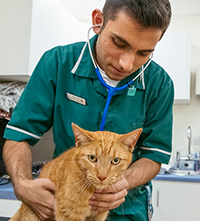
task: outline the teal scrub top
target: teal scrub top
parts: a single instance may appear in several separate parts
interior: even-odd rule
[[[79,42],[69,45],[56,47],[44,53],[37,65],[18,103],[13,112],[12,117],[5,130],[4,138],[17,141],[26,141],[31,145],[36,144],[43,134],[53,127],[53,131],[55,146],[54,158],[75,144],[74,136],[71,126],[72,122],[87,130],[94,131],[99,130],[105,105],[107,98],[107,90],[102,86],[97,77],[89,52],[86,42]],[[161,67],[152,60],[143,76],[135,80],[129,88],[116,93],[113,97],[109,106],[105,124],[105,130],[123,134],[142,127],[143,131],[133,153],[133,161],[142,158],[147,158],[162,163],[168,163],[171,152],[172,128],[172,111],[174,92],[172,80],[162,67]],[[140,70],[136,72],[119,82],[118,86],[121,86],[128,82],[138,74]],[[146,188],[141,187],[134,193],[138,197],[143,197]],[[128,205],[125,205],[125,212],[135,213]],[[98,36],[94,36],[91,40],[92,47]],[[130,201],[134,204],[133,200],[130,196],[125,202],[126,204]],[[130,92],[133,87],[137,88],[135,94]],[[141,210],[142,204],[136,206]],[[141,221],[142,219],[135,219]]]

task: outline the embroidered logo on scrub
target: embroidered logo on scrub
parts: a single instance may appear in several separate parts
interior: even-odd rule
[[[135,86],[130,85],[128,89],[127,95],[130,96],[135,96],[136,90],[137,90]]]
[[[83,98],[77,96],[69,93],[67,91],[65,94],[65,97],[69,100],[73,101],[82,105],[86,105],[86,100]]]

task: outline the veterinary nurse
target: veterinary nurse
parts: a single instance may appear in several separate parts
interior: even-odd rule
[[[71,126],[72,121],[85,129],[95,131],[100,129],[102,117],[108,94],[107,90],[98,80],[90,54],[87,43],[83,42],[54,48],[44,54],[37,65],[5,131],[5,138],[8,139],[4,147],[4,160],[12,180],[16,196],[31,206],[41,219],[54,218],[54,207],[56,203],[54,198],[55,186],[49,179],[32,180],[31,170],[32,166],[30,146],[35,144],[45,132],[53,126],[55,149],[54,158],[75,144]],[[145,221],[151,219],[152,209],[150,202],[151,183],[149,181],[159,173],[161,163],[168,163],[171,150],[173,87],[172,81],[166,72],[152,60],[148,67],[143,71],[142,75],[133,82],[125,89],[114,94],[109,105],[104,130],[120,133],[126,133],[142,126],[143,132],[134,151],[133,158],[133,164],[125,172],[120,181],[120,186],[116,184],[110,186],[102,192],[96,191],[88,202],[93,210],[111,210],[109,220],[124,220]],[[97,25],[93,29],[97,35],[92,38],[90,42],[94,58],[104,80],[111,86],[122,86],[135,77],[148,62],[156,45],[169,25],[171,14],[171,9],[168,0],[132,0],[128,1],[122,0],[107,0],[102,13],[98,9],[92,12],[93,25]]]

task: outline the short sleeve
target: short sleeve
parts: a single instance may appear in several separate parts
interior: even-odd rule
[[[143,132],[140,138],[139,143],[139,149],[135,152],[137,152],[138,158],[148,158],[154,161],[167,164],[170,159],[172,147],[172,132],[173,114],[173,110],[174,90],[173,83],[171,79],[166,72],[162,69],[161,73],[157,76],[153,82],[153,86],[148,87],[146,93],[148,92],[150,95],[147,100],[146,114],[145,121],[143,127]]]
[[[54,103],[55,95],[56,73],[57,73],[56,66],[55,50],[52,50],[45,53],[44,54],[38,63],[20,99],[13,112],[12,117],[7,126],[5,130],[4,137],[11,140],[18,141],[27,141],[31,145],[36,144],[43,134],[51,128],[53,119]]]

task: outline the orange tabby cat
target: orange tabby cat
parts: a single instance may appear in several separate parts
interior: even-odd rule
[[[92,211],[88,204],[89,198],[93,195],[95,189],[103,189],[109,185],[116,182],[132,161],[132,152],[137,141],[143,129],[138,129],[127,134],[121,135],[115,133],[103,131],[93,132],[87,131],[82,129],[76,125],[72,124],[76,145],[77,146],[67,151],[57,158],[45,165],[42,170],[40,176],[42,178],[48,178],[54,182],[57,188],[55,195],[57,203],[55,210],[55,220],[60,221],[104,221],[108,215],[108,211],[104,212]],[[40,221],[37,215],[27,206],[22,201],[22,206],[10,220],[13,221]]]

